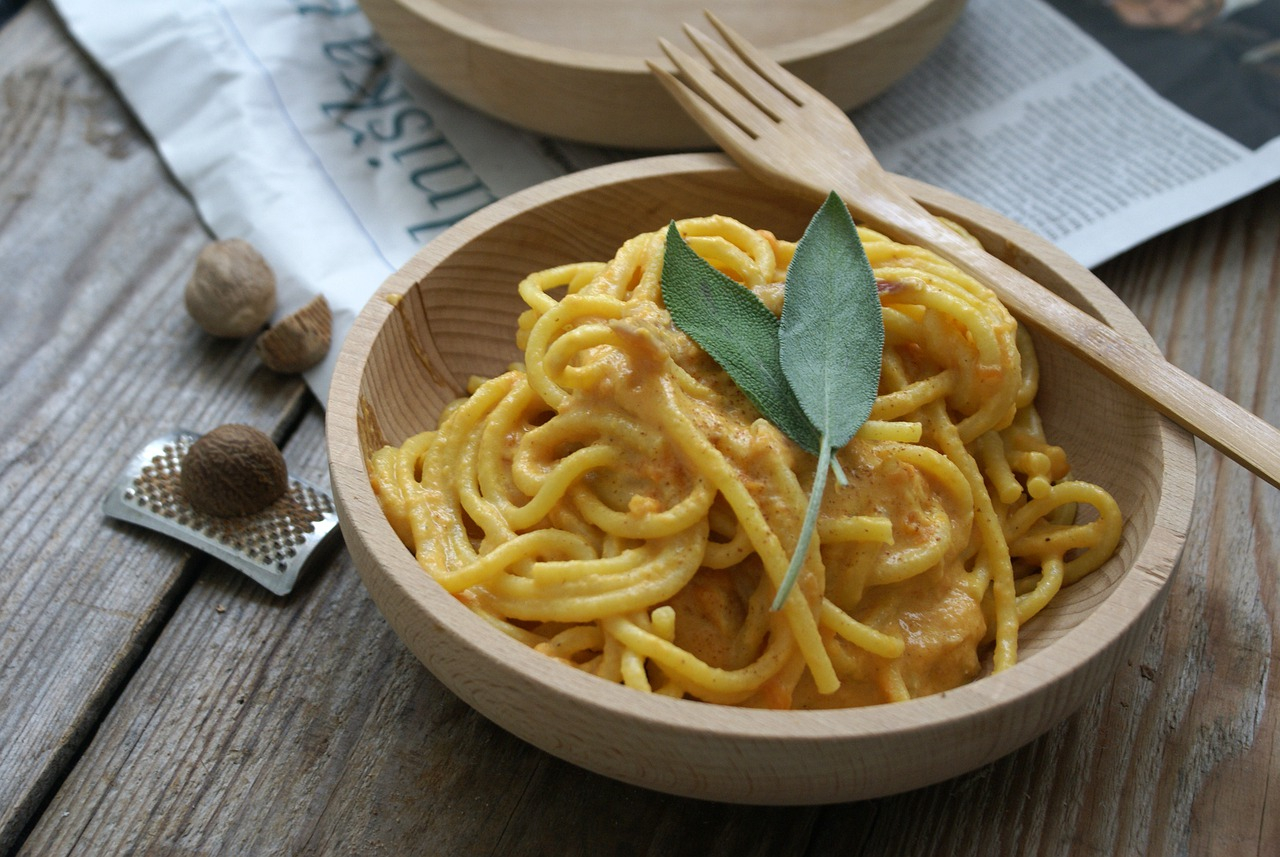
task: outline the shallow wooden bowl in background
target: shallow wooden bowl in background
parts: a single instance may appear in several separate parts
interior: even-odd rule
[[[788,199],[759,185],[717,154],[641,159],[566,176],[495,203],[436,239],[387,281],[359,316],[344,345],[332,384],[327,417],[332,481],[345,538],[371,596],[399,636],[435,675],[481,714],[538,747],[597,773],[666,792],[715,800],[767,804],[836,802],[873,797],[930,784],[981,766],[1034,739],[1088,700],[1146,634],[1160,605],[1190,522],[1195,460],[1189,436],[1050,342],[1037,341],[1042,368],[1040,407],[1051,441],[1066,447],[1077,476],[1100,483],[1114,494],[1127,520],[1119,555],[1092,576],[1066,591],[1022,633],[1019,665],[950,692],[903,703],[823,712],[757,711],[651,696],[589,676],[526,648],[485,624],[434,582],[397,538],[372,494],[365,463],[371,451],[435,425],[441,407],[462,393],[469,375],[496,375],[518,356],[513,337],[522,305],[515,286],[529,272],[572,261],[608,260],[626,238],[664,227],[669,220],[721,212],[794,241],[816,209],[817,201]],[[929,208],[965,224],[989,249],[1133,338],[1155,348],[1141,324],[1101,282],[1045,241],[973,204],[922,184],[903,182]]]
[[[362,0],[361,7],[382,39],[419,74],[460,101],[522,127],[561,138],[633,149],[674,149],[708,145],[708,139],[665,92],[644,63],[647,57],[666,63],[657,44],[659,36],[685,45],[681,24],[706,25],[699,10],[706,8],[847,110],[880,93],[924,59],[950,29],[965,0],[715,0],[692,4],[676,0]]]

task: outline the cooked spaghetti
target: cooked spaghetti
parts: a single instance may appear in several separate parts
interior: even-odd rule
[[[843,707],[901,700],[950,689],[975,677],[988,648],[997,672],[1015,664],[1019,629],[1064,587],[1103,564],[1119,542],[1122,515],[1108,492],[1071,477],[1063,450],[1047,442],[1034,403],[1039,374],[1031,340],[987,289],[927,251],[858,230],[877,278],[886,334],[879,394],[867,424],[836,454],[848,484],[827,481],[814,537],[796,587],[779,611],[769,610],[800,531],[816,461],[757,412],[726,373],[670,321],[660,290],[665,230],[633,237],[610,262],[571,264],[531,275],[518,286],[526,305],[515,336],[525,360],[495,378],[473,380],[470,395],[449,406],[437,427],[371,456],[371,481],[389,520],[426,572],[495,628],[568,665],[639,690],[724,704],[787,709]],[[723,216],[684,220],[677,227],[697,253],[780,313],[785,273],[795,245]]]

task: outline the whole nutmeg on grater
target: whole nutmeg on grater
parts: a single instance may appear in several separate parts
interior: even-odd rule
[[[288,593],[319,548],[338,534],[336,507],[325,490],[288,473],[282,454],[268,435],[252,427],[227,423],[202,436],[182,429],[151,440],[130,459],[102,501],[105,514],[175,537],[233,566],[276,594]]]
[[[234,517],[254,514],[266,508],[282,496],[288,488],[287,466],[280,450],[267,434],[251,426],[236,424],[225,424],[210,431],[192,444],[181,461],[180,489],[195,510],[219,517]]]

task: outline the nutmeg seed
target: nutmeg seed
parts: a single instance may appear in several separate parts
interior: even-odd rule
[[[284,318],[260,335],[255,345],[255,349],[259,357],[268,368],[281,373],[295,373],[305,371],[320,362],[325,357],[330,347],[332,334],[332,312],[324,296],[319,295],[295,312]]]
[[[288,489],[287,466],[279,449],[267,434],[253,427],[239,424],[225,424],[212,430],[195,441],[181,461],[180,487],[183,494],[196,510],[218,517],[235,517],[257,513],[273,503]]]
[[[208,243],[198,254],[193,272],[185,287],[184,300],[188,312],[202,329],[214,336],[232,338],[249,336],[262,328],[269,320],[276,307],[276,278],[268,263],[252,245],[242,239],[227,239]]]

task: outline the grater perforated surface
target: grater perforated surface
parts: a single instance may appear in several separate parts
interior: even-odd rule
[[[179,431],[149,442],[117,477],[103,503],[103,510],[108,516],[141,525],[177,538],[232,565],[274,593],[285,594],[292,589],[306,561],[337,529],[337,514],[332,500],[325,492],[300,479],[290,477],[288,491],[260,513],[232,518],[219,518],[194,509],[180,491],[181,463],[187,451],[200,435],[187,431]]]

